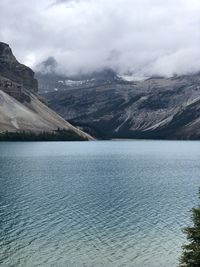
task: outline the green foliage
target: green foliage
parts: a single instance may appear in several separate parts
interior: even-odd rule
[[[38,133],[22,131],[18,132],[8,132],[8,131],[0,133],[0,141],[86,141],[86,139],[80,136],[74,132],[69,130],[69,131],[62,129],[57,129],[56,131],[50,132],[42,132]]]
[[[192,227],[188,227],[183,230],[183,232],[187,235],[188,243],[182,247],[183,249],[182,257],[181,258],[179,267],[199,267],[200,265],[200,206],[196,208],[193,208],[192,211],[192,217],[193,225]],[[199,194],[200,196],[200,191]]]

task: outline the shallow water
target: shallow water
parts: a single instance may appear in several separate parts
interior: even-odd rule
[[[27,267],[38,266],[54,266],[117,267],[121,266],[134,267],[177,267],[178,260],[185,237],[180,230],[190,223],[190,210],[193,206],[198,204],[198,188],[200,184],[200,142],[152,141],[109,141],[111,142],[41,143],[0,143],[0,266],[23,266]]]

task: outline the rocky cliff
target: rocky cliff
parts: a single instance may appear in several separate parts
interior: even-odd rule
[[[19,63],[14,56],[8,44],[0,43],[0,132],[10,131],[11,132],[22,132],[20,131],[31,132],[37,134],[44,132],[50,133],[54,132],[58,129],[62,129],[74,134],[75,137],[79,136],[80,140],[85,139],[89,140],[93,139],[89,135],[74,127],[40,101],[37,95],[38,88],[37,81],[34,77],[34,72],[29,68]]]
[[[8,44],[7,44],[0,42],[0,75],[11,80],[12,81],[20,84],[26,88],[28,90],[32,92],[37,92],[38,90],[38,86],[37,81],[34,77],[34,73],[31,69],[24,65],[19,63],[16,59],[12,52],[12,51]]]

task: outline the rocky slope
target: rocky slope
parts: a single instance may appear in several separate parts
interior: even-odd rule
[[[88,80],[86,84],[73,84],[70,86],[65,82],[70,79],[62,77],[62,81],[59,81],[56,74],[51,73],[51,76],[57,84],[49,85],[48,89],[41,86],[45,85],[39,78],[39,86],[41,94],[48,100],[50,107],[72,123],[101,138],[136,138],[159,139],[200,139],[200,74],[196,74],[170,78],[154,77],[141,81],[131,82],[118,77],[102,80],[100,83],[95,81],[95,78]],[[58,87],[59,82],[64,84],[60,87]],[[45,75],[40,73],[44,80]]]
[[[19,63],[13,55],[10,47],[6,44],[0,42],[0,132],[11,131],[11,132],[20,131],[24,131],[36,133],[45,132],[52,132],[58,129],[64,129],[67,131],[73,132],[76,137],[78,136],[82,139],[86,139],[88,140],[92,139],[89,135],[74,127],[40,101],[36,93],[38,89],[37,81],[34,77],[34,72],[29,68]]]

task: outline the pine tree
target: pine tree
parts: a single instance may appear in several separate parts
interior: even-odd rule
[[[200,206],[196,207],[198,208],[193,208],[192,211],[192,219],[193,225],[194,226],[185,228],[183,231],[187,236],[188,244],[187,244],[182,247],[183,249],[182,257],[181,258],[179,267],[200,267]],[[199,192],[199,199],[200,197],[200,190]]]

